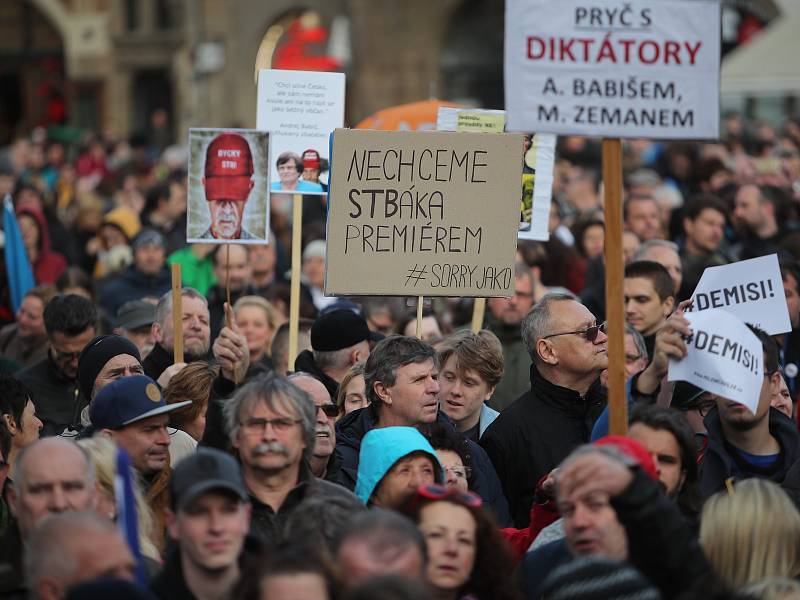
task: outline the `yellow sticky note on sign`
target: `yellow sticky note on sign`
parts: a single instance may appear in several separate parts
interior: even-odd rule
[[[456,132],[484,132],[503,133],[505,124],[505,114],[489,114],[466,111],[460,111],[457,116]]]

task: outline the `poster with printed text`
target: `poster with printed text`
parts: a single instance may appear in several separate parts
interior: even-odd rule
[[[325,295],[368,295],[510,297],[514,290],[514,265],[519,217],[519,184],[522,168],[522,135],[511,134],[430,132],[391,132],[340,129],[333,132],[331,184],[328,209]]]
[[[189,147],[190,151],[187,198],[187,241],[191,243],[217,243],[268,244],[269,217],[269,135],[262,131],[235,129],[205,129],[197,128],[189,131]]]
[[[549,237],[548,227],[552,190],[555,155],[556,136],[551,134],[537,134],[523,133],[523,163],[518,238],[542,241],[547,241]],[[450,131],[503,132],[505,125],[505,111],[481,109],[466,109],[450,107],[439,107],[437,119],[437,131]]]
[[[327,194],[329,170],[328,142],[330,133],[344,124],[344,114],[345,77],[343,73],[279,70],[259,70],[257,91],[257,129],[270,132],[270,155],[271,193]]]
[[[699,139],[713,139],[719,136],[720,7],[718,0],[561,0],[506,0],[505,32],[505,92],[508,130],[611,137]]]

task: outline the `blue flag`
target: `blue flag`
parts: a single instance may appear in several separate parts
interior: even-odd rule
[[[30,263],[25,249],[10,195],[6,195],[4,202],[4,213],[3,218],[5,242],[4,252],[9,294],[14,313],[16,313],[28,291],[36,285]]]
[[[123,536],[127,543],[136,562],[136,580],[141,585],[147,585],[147,578],[139,542],[137,511],[132,476],[132,469],[129,457],[124,449],[118,448],[117,453],[115,483],[115,496],[117,508],[117,523]]]

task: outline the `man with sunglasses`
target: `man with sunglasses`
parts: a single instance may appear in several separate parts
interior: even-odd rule
[[[81,393],[77,379],[79,353],[95,335],[98,316],[94,304],[86,298],[73,294],[55,296],[45,307],[44,318],[50,348],[46,359],[19,373],[18,378],[30,391],[37,415],[43,424],[41,436],[58,435],[68,427],[75,427],[79,422],[79,414],[89,400]]]
[[[524,529],[528,525],[537,482],[554,468],[576,447],[588,441],[593,424],[605,406],[606,394],[600,383],[600,375],[608,366],[605,326],[598,323],[590,311],[570,294],[552,293],[545,296],[526,314],[521,326],[524,341],[533,362],[530,372],[531,388],[501,413],[486,431],[481,441],[494,465],[509,503],[515,527]]]

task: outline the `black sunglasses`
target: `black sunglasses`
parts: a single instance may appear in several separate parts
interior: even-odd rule
[[[317,406],[317,410],[322,410],[327,417],[332,418],[338,416],[339,412],[339,408],[336,404],[330,403]]]
[[[582,335],[588,342],[594,342],[597,337],[599,332],[606,334],[607,332],[607,322],[603,322],[603,323],[586,328],[586,329],[574,331],[557,333],[544,336],[540,339],[546,339],[558,336],[569,335]]]

